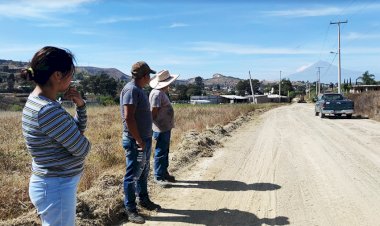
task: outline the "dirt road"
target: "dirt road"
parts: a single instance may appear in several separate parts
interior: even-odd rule
[[[225,225],[247,226],[272,225],[294,225],[307,226],[311,225],[332,226],[380,225],[380,123],[366,119],[322,119],[314,116],[312,104],[293,104],[268,111],[257,120],[249,122],[223,141],[224,147],[217,150],[212,158],[201,159],[197,164],[180,172],[176,176],[179,181],[168,188],[156,193],[153,199],[162,205],[163,209],[159,212],[148,217],[146,225],[206,225],[210,226]],[[124,225],[134,225],[129,223]]]

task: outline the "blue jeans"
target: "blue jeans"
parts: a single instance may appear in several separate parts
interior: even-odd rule
[[[124,192],[125,196],[124,203],[126,209],[130,211],[136,210],[136,195],[138,195],[139,199],[143,201],[149,199],[147,187],[147,182],[149,173],[150,165],[149,161],[151,153],[151,149],[152,139],[150,138],[144,139],[145,145],[146,145],[144,150],[146,162],[141,174],[137,181],[134,179],[139,172],[139,165],[137,161],[138,147],[135,140],[129,137],[123,137],[122,144],[125,152],[126,160],[126,173],[124,177]]]
[[[81,174],[71,177],[42,177],[33,174],[30,179],[29,188],[29,195],[31,200],[37,211],[37,212],[41,219],[43,226],[57,225],[62,226],[75,226],[76,208],[76,198],[77,188],[80,180]]]
[[[163,180],[166,175],[168,175],[169,157],[169,151],[171,134],[171,130],[164,132],[153,132],[153,138],[157,141],[154,156],[154,172],[155,178],[159,180]]]

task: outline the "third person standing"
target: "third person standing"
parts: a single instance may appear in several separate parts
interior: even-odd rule
[[[153,137],[156,141],[156,144],[154,156],[154,181],[158,184],[164,186],[168,184],[168,182],[175,182],[175,177],[169,174],[168,170],[169,162],[169,155],[171,132],[172,128],[174,128],[174,111],[167,94],[169,90],[169,85],[177,79],[179,75],[171,75],[168,70],[162,70],[151,80],[149,84],[153,89],[149,96],[149,100],[151,108],[153,121]]]

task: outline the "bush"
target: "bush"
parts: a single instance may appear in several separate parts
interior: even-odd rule
[[[118,104],[116,103],[114,98],[111,96],[99,96],[98,99],[100,104],[104,106],[110,106]]]
[[[22,111],[23,109],[23,107],[19,105],[11,105],[9,108],[10,111]]]
[[[365,92],[358,94],[351,94],[347,95],[348,98],[354,101],[355,111],[358,114],[366,115],[371,118],[376,119],[380,119],[380,92],[378,91],[372,91],[370,92]]]

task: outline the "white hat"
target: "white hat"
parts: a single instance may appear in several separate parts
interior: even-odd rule
[[[169,71],[167,70],[163,70],[159,72],[158,72],[154,78],[150,81],[149,85],[154,89],[160,89],[165,87],[169,85],[178,78],[179,75],[170,75]]]

